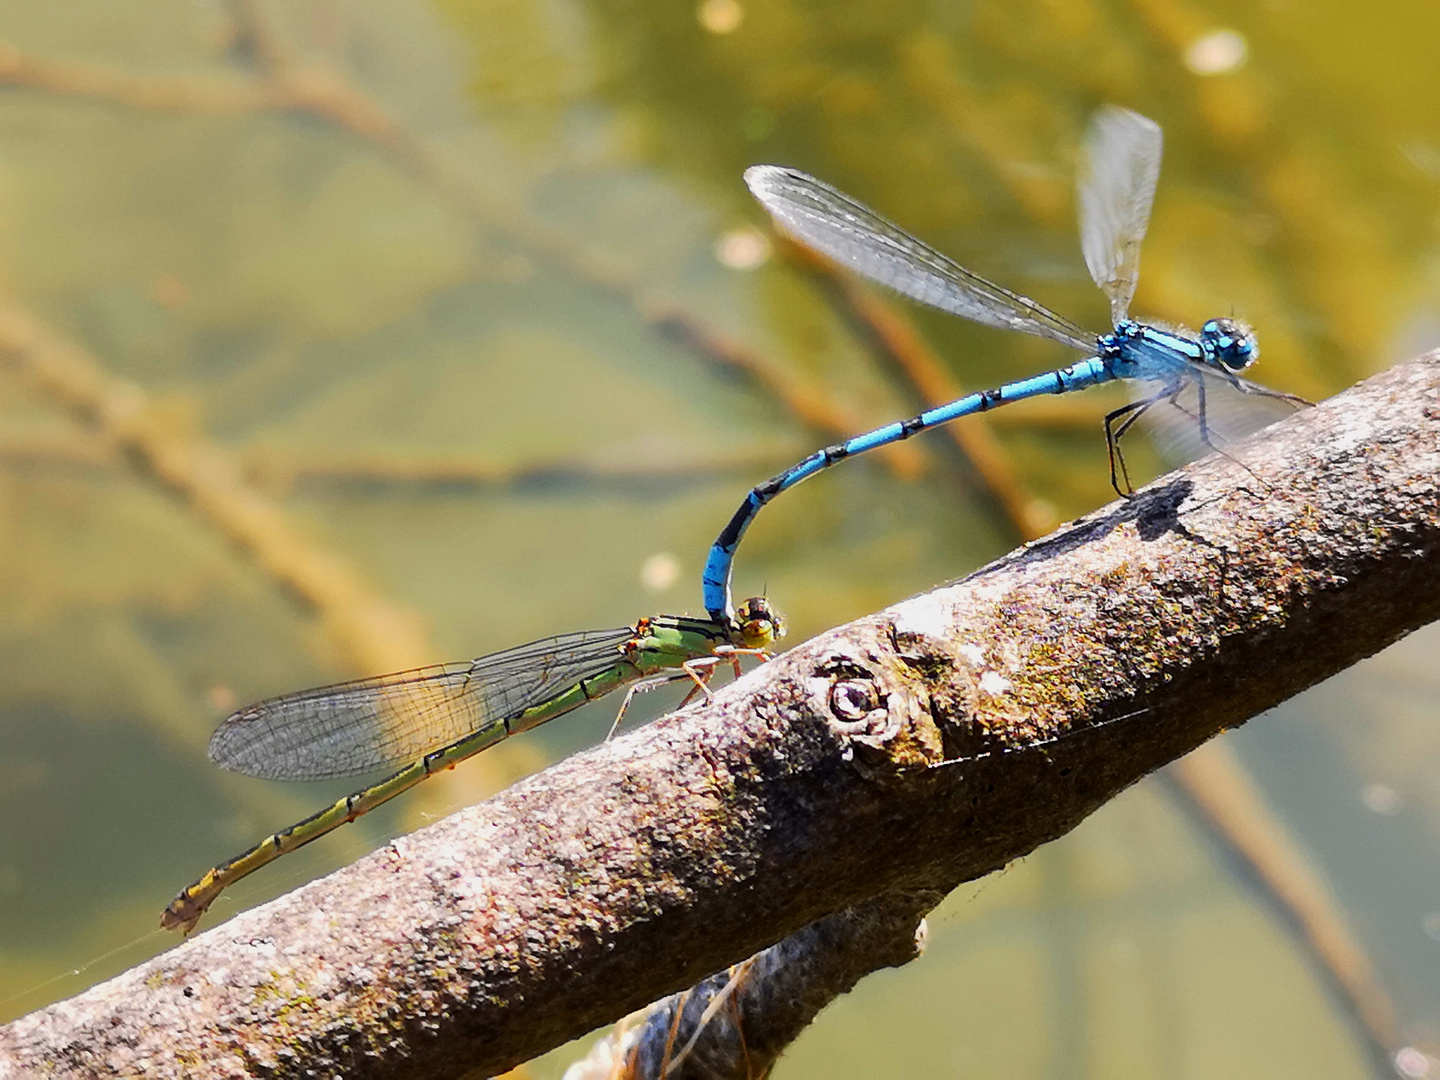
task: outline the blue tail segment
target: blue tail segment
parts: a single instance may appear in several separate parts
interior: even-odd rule
[[[1113,361],[1099,356],[1063,368],[987,391],[971,394],[903,421],[892,423],[815,453],[752,489],[710,548],[703,575],[704,603],[713,618],[727,618],[731,610],[730,580],[735,552],[747,529],[762,508],[778,494],[844,460],[905,439],[952,420],[1033,396],[1071,392],[1116,378]]]
[[[1258,348],[1248,326],[1231,319],[1210,319],[1198,335],[1142,324],[1127,317],[1138,279],[1139,249],[1147,227],[1160,167],[1162,135],[1157,124],[1131,111],[1108,106],[1096,114],[1082,149],[1078,189],[1082,251],[1092,278],[1110,300],[1114,331],[1101,335],[1091,333],[1036,302],[977,275],[842,192],[800,171],[771,165],[752,167],[745,172],[747,186],[786,233],[845,267],[921,303],[988,325],[1048,338],[1090,356],[1070,366],[966,397],[819,451],[752,490],[711,547],[703,575],[704,602],[713,619],[731,616],[730,578],[737,545],[760,510],[778,494],[842,460],[909,437],[951,420],[1044,393],[1068,393],[1117,378],[1157,383],[1143,398],[1105,417],[1112,487],[1124,497],[1131,491],[1119,440],[1143,413],[1158,403],[1175,404],[1182,391],[1194,387],[1199,402],[1195,412],[1181,409],[1196,422],[1201,441],[1212,447],[1206,416],[1205,379],[1219,379],[1244,392],[1309,404],[1245,381],[1238,374],[1258,359]]]

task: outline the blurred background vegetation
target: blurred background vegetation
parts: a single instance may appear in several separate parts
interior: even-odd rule
[[[834,278],[773,239],[739,174],[761,160],[806,168],[854,194],[976,269],[1098,329],[1108,310],[1080,261],[1071,192],[1076,143],[1097,104],[1123,103],[1163,124],[1167,149],[1135,313],[1189,324],[1232,311],[1258,327],[1261,382],[1318,399],[1432,344],[1440,333],[1440,112],[1432,72],[1440,9],[1424,0],[1249,4],[1170,0],[962,0],[958,2],[529,0],[45,3],[19,0],[0,14],[0,1020],[67,996],[174,943],[153,927],[169,897],[212,863],[346,792],[349,785],[277,785],[221,773],[204,759],[210,728],[238,702],[339,678],[476,655],[556,632],[624,624],[647,612],[697,611],[704,550],[750,485],[825,442],[907,413],[949,387],[980,388],[1069,361],[1057,347],[903,306]],[[1164,784],[1145,783],[1068,837],[951,899],[933,921],[930,953],[908,968],[875,976],[828,1011],[781,1066],[784,1076],[1354,1077],[1367,1071],[1365,1041],[1348,1005],[1228,851]],[[765,589],[792,620],[792,642],[972,569],[1030,536],[1109,500],[1100,417],[1118,400],[1102,391],[1022,405],[828,474],[779,500],[752,530],[736,569],[740,596]],[[1407,1075],[1425,1076],[1440,1049],[1440,685],[1431,629],[1228,736],[1393,998]],[[299,884],[600,737],[614,710],[604,702],[490,753],[244,882],[219,901],[208,924]],[[530,1070],[556,1076],[578,1049],[561,1048]],[[1138,475],[1160,467],[1136,447]]]

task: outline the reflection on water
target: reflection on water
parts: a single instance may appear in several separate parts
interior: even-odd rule
[[[822,281],[771,246],[739,175],[757,160],[798,166],[837,184],[973,267],[1091,325],[1106,317],[1078,254],[1070,189],[1076,140],[1095,105],[1113,100],[1162,122],[1167,152],[1135,313],[1184,323],[1231,310],[1258,326],[1265,383],[1320,398],[1428,342],[1415,329],[1433,325],[1440,132],[1427,75],[1440,9],[1410,0],[1355,11],[1338,4],[1211,10],[1172,1],[919,4],[364,4],[265,5],[11,5],[5,16],[0,178],[0,673],[0,999],[122,945],[129,950],[1,1006],[6,1017],[64,995],[171,943],[151,929],[169,896],[208,865],[343,792],[220,776],[203,757],[210,727],[231,703],[351,674],[480,654],[541,635],[697,607],[703,551],[749,484],[819,443],[910,411],[919,392],[876,356]],[[783,1066],[790,1074],[1157,1075],[1357,1076],[1364,1060],[1343,1014],[1280,925],[1155,785],[1143,785],[1019,866],[948,901],[923,961],[871,979],[828,1013]],[[1432,633],[1398,647],[1231,737],[1326,877],[1397,1001],[1411,1042],[1440,1052],[1440,904]],[[1009,547],[1017,532],[941,437],[835,472],[776,501],[740,552],[738,592],[765,584],[804,636],[961,573]],[[610,713],[599,706],[485,755],[383,814],[278,863],[228,902],[254,904],[600,735]],[[1024,504],[1067,518],[1108,499],[1098,397],[1012,408],[988,430]],[[1057,349],[927,312],[906,310],[955,384],[971,389],[1055,366]]]

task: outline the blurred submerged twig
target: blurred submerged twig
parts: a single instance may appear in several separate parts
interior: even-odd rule
[[[519,493],[591,493],[642,499],[657,498],[724,480],[746,483],[757,474],[776,471],[805,452],[798,445],[733,453],[709,459],[617,459],[610,461],[587,459],[533,460],[517,464],[465,455],[447,456],[344,455],[288,454],[269,448],[254,448],[235,453],[235,462],[245,482],[278,495],[298,490],[376,493],[501,491]],[[0,462],[12,469],[41,468],[106,469],[119,467],[124,459],[113,441],[91,431],[14,430],[0,430]]]
[[[1223,852],[1235,863],[1241,879],[1271,907],[1323,976],[1333,994],[1369,1045],[1371,1059],[1384,1069],[1403,1038],[1395,1006],[1374,965],[1338,907],[1325,879],[1303,855],[1291,832],[1275,817],[1256,783],[1233,752],[1222,743],[1211,743],[1168,767],[1161,775],[1175,791],[1182,806],[1206,829]]]
[[[275,110],[304,114],[344,130],[382,151],[402,170],[432,190],[470,220],[627,304],[645,323],[724,369],[742,373],[801,423],[825,438],[844,438],[865,425],[818,385],[795,378],[785,367],[675,303],[650,295],[615,262],[591,252],[566,231],[542,222],[517,201],[498,190],[484,186],[474,172],[463,169],[328,62],[302,56],[272,30],[260,4],[250,0],[233,0],[237,29],[235,49],[254,64],[258,73],[251,77],[146,77],[95,65],[39,59],[0,40],[0,84],[154,110],[224,114]],[[892,447],[884,449],[885,460],[904,478],[920,472],[923,454],[915,447]]]
[[[268,573],[314,611],[360,670],[392,670],[414,666],[434,657],[416,614],[373,593],[344,563],[294,530],[283,511],[245,482],[234,458],[202,435],[172,421],[140,386],[108,373],[94,355],[12,303],[0,299],[0,356],[147,474],[181,497],[195,512],[243,548]]]
[[[251,451],[242,456],[246,477],[271,490],[344,490],[370,492],[434,491],[460,493],[479,491],[592,493],[637,498],[653,498],[724,480],[745,482],[758,472],[773,471],[795,458],[794,450],[723,456],[712,460],[674,460],[634,462],[556,459],[515,464],[464,457],[319,457],[312,455],[296,458],[265,451]],[[0,458],[6,457],[7,447],[0,442]]]

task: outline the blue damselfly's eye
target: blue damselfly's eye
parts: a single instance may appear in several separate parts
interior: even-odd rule
[[[1259,355],[1258,345],[1250,328],[1237,320],[1222,318],[1208,321],[1201,329],[1201,338],[1215,361],[1231,372],[1242,371],[1254,363]]]

